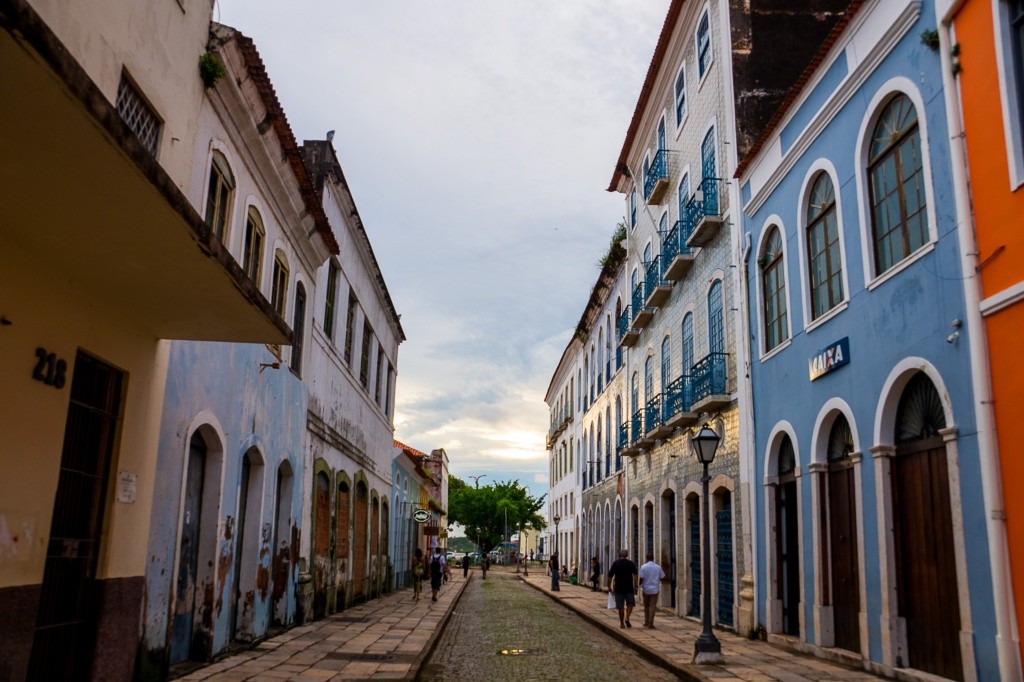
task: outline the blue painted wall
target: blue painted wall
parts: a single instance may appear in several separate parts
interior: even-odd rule
[[[216,569],[212,608],[212,651],[221,652],[230,641],[236,578],[235,558],[239,552],[237,520],[243,454],[255,446],[263,457],[262,467],[253,467],[251,476],[262,475],[262,499],[255,550],[241,557],[243,572],[256,573],[255,590],[241,598],[248,601],[247,637],[261,638],[271,622],[274,585],[272,556],[277,552],[288,559],[287,581],[278,615],[288,624],[294,621],[299,531],[301,527],[308,392],[301,380],[282,363],[279,369],[259,365],[277,360],[263,344],[172,342],[165,399],[149,543],[142,654],[159,665],[170,637],[183,479],[189,440],[199,416],[208,412],[223,434],[223,462],[217,534]],[[276,547],[270,547],[274,533],[278,470],[284,461],[290,469],[290,509],[286,527],[278,527]],[[258,513],[252,500],[246,515]]]
[[[772,430],[780,421],[788,421],[795,431],[798,465],[802,473],[801,498],[804,602],[803,627],[808,641],[814,642],[815,564],[812,530],[819,516],[813,508],[808,464],[812,461],[812,436],[819,413],[829,398],[840,397],[852,409],[856,451],[862,452],[862,516],[857,520],[864,537],[864,559],[870,660],[881,661],[881,593],[876,483],[880,464],[868,450],[875,442],[876,413],[886,379],[902,359],[921,356],[936,368],[950,396],[957,434],[961,499],[978,679],[998,679],[988,546],[969,363],[968,329],[960,329],[960,339],[948,344],[952,320],[965,318],[946,123],[939,55],[920,44],[921,31],[935,26],[932,3],[923,3],[922,15],[791,168],[757,211],[743,217],[745,230],[751,231],[753,246],[746,275],[752,336],[755,435],[754,528],[757,535],[756,577],[759,587],[758,620],[765,625],[769,589],[767,565],[770,555],[766,516],[765,462]],[[878,111],[866,109],[875,93],[894,76],[911,80],[925,102],[917,117],[925,121],[931,164],[932,204],[939,240],[932,251],[872,290],[866,289],[863,262],[872,255],[862,253],[861,229],[870,229],[870,216],[861,215],[856,180],[860,159],[856,141],[864,120]],[[801,192],[811,165],[826,158],[839,174],[836,189],[844,245],[848,308],[809,332],[805,332],[799,242]],[[786,241],[787,303],[792,338],[788,346],[762,361],[758,357],[763,335],[758,316],[758,247],[762,229],[773,214],[781,218]],[[807,363],[818,351],[841,338],[849,336],[851,363],[811,383]],[[824,85],[834,90],[847,70],[826,66]],[[798,130],[784,129],[788,149]],[[825,101],[816,89],[815,110]]]

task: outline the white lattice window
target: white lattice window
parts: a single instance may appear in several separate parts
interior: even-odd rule
[[[161,123],[155,112],[149,105],[132,82],[122,75],[117,96],[116,107],[121,117],[152,155],[156,155]]]

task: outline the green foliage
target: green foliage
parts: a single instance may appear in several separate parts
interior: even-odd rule
[[[625,222],[619,222],[617,225],[610,242],[608,252],[600,259],[599,263],[602,268],[611,263],[617,263],[625,253],[621,248],[621,242],[624,241],[627,235],[627,230]]]
[[[218,80],[226,75],[225,67],[213,53],[208,51],[201,55],[199,59],[199,70],[200,76],[206,88],[210,88],[214,86]]]
[[[449,521],[463,526],[467,537],[472,543],[479,541],[481,548],[485,552],[498,545],[503,540],[506,524],[510,536],[522,528],[538,531],[544,529],[546,525],[539,512],[543,507],[545,495],[537,499],[530,496],[526,488],[520,485],[517,479],[479,487],[470,486],[456,476],[449,476]]]
[[[921,43],[933,51],[938,51],[940,45],[939,34],[936,29],[924,29],[920,35]]]

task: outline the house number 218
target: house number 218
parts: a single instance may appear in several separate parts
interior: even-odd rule
[[[37,361],[32,374],[32,378],[59,389],[63,388],[66,382],[67,363],[66,360],[60,359],[53,353],[48,353],[45,348],[40,347],[35,350]]]

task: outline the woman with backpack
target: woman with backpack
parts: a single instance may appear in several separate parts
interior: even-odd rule
[[[445,564],[444,558],[441,552],[441,548],[437,547],[433,556],[430,562],[430,574],[432,593],[432,601],[436,602],[438,593],[441,587]]]

